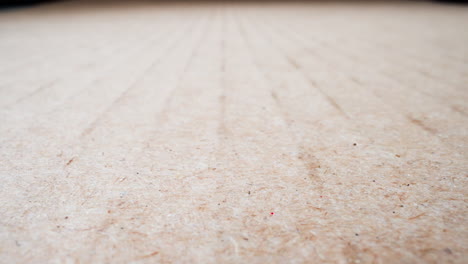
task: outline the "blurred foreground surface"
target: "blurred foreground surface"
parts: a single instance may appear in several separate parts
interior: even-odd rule
[[[420,2],[364,3],[200,3],[140,2],[107,4],[78,3],[71,1],[0,13],[0,242],[0,263],[78,262],[83,263],[174,262],[197,263],[466,263],[468,257],[467,206],[468,58],[467,7]]]

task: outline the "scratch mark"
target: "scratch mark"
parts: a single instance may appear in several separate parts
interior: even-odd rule
[[[317,169],[321,167],[316,157],[312,154],[312,150],[307,148],[304,144],[298,143],[299,152],[300,150],[299,158],[306,168],[308,177],[316,184],[321,193],[323,189],[323,181],[318,174]],[[293,121],[289,115],[288,111],[283,106],[280,98],[274,90],[271,90],[270,93],[286,125],[290,128]],[[305,73],[301,70],[302,75],[318,89],[326,98],[330,100],[335,107],[346,117],[347,116],[341,108],[330,98],[324,93],[318,87],[311,79],[307,77]],[[239,30],[251,52],[252,56],[255,58],[253,48],[249,41],[242,24],[238,23]],[[254,59],[254,63],[261,73],[262,72],[265,79],[271,81],[261,69]],[[290,131],[291,135],[296,139],[296,134]],[[299,140],[295,139],[296,143]],[[291,60],[287,60],[291,63]],[[294,65],[295,67],[300,65]]]
[[[57,83],[58,79],[56,79],[52,81],[39,87],[39,88],[24,96],[16,100],[12,105],[14,105],[22,102],[35,95],[40,93],[48,88],[52,87],[53,86]]]
[[[226,97],[224,94],[219,97],[220,111],[219,123],[218,132],[219,136],[225,136],[227,132],[227,129],[225,123],[226,100],[225,97]]]
[[[345,117],[345,118],[350,119],[350,118],[347,114],[336,101],[321,89],[316,82],[311,79],[304,74],[304,75],[310,84],[311,86],[315,87],[326,100],[342,115]]]
[[[316,183],[319,189],[322,190],[323,188],[323,179],[319,176],[319,172],[318,169],[321,168],[320,164],[317,158],[312,154],[312,150],[302,145],[301,147],[300,145],[300,153],[298,158],[304,165],[307,170],[308,177]]]
[[[152,257],[157,255],[160,253],[157,251],[155,251],[147,255],[141,256],[140,259],[143,259]]]
[[[321,89],[317,83],[313,80],[302,70],[300,72],[304,78],[308,81],[309,85],[310,85],[318,90],[321,95],[341,114],[348,119],[350,118],[342,108],[338,104],[335,100]],[[296,62],[286,55],[284,55],[287,59],[287,61],[297,69],[300,69],[300,65],[296,64],[298,63]]]
[[[438,132],[434,129],[428,126],[421,121],[421,120],[413,118],[414,117],[408,116],[407,115],[407,119],[413,124],[419,127],[427,132],[428,132],[433,135],[436,135],[437,133]]]
[[[408,220],[413,220],[421,217],[425,215],[425,213],[422,213],[413,217],[408,218]]]
[[[222,33],[221,44],[220,42],[221,48],[221,64],[220,68],[221,74],[221,90],[222,88],[221,94],[219,97],[219,102],[220,108],[218,132],[218,137],[225,136],[227,131],[225,122],[226,102],[226,47],[225,40],[226,30],[225,25],[226,23],[225,18],[225,13],[223,16],[221,28]]]
[[[459,106],[453,105],[455,106],[451,106],[451,109],[456,112],[461,114],[466,117],[468,116],[468,114],[467,113],[463,111],[463,109]]]
[[[294,66],[294,68],[299,69],[301,69],[301,66],[293,59],[288,56],[285,55],[286,58],[290,64]]]
[[[357,78],[356,78],[352,76],[351,75],[350,80],[359,85],[363,85],[363,82]]]
[[[151,63],[136,80],[123,91],[101,114],[100,112],[99,116],[86,128],[85,128],[81,134],[81,137],[84,137],[90,134],[97,126],[101,122],[105,115],[112,111],[116,107],[119,105],[134,88],[138,87],[138,83],[156,66],[161,62],[163,58],[169,54],[177,46],[176,43],[181,43],[181,40],[188,34],[193,31],[193,27],[189,27],[180,37],[171,42],[171,45],[159,56],[154,59]]]
[[[171,90],[169,94],[166,98],[163,104],[162,109],[158,115],[157,119],[160,123],[164,123],[167,121],[173,100],[179,90],[183,87],[182,83],[192,64],[203,41],[206,37],[209,31],[208,22],[205,22],[204,28],[200,37],[191,52],[187,61],[185,62],[184,67],[178,78],[176,86]]]
[[[231,237],[229,237],[229,239],[232,243],[234,247],[235,254],[237,255],[239,254],[238,249],[238,245],[236,241]]]

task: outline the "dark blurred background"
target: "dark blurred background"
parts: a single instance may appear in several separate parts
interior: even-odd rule
[[[57,2],[62,1],[68,1],[66,0],[0,0],[0,8],[16,8],[32,6],[37,5],[43,3]],[[468,3],[468,0],[406,0],[409,1],[431,1],[435,2],[456,3]],[[262,1],[268,2],[269,1],[280,1],[282,0],[249,0],[253,2]],[[107,2],[111,3],[113,0],[95,0],[94,2]],[[189,0],[165,0],[166,2],[177,1],[191,1]],[[311,1],[336,1],[334,0],[308,0]],[[212,0],[217,1],[221,2],[224,1],[230,1],[228,0]],[[379,1],[380,0],[368,0],[371,2]],[[236,0],[239,1],[250,1],[248,0]],[[128,0],[128,2],[132,2],[132,0]],[[283,0],[283,1],[288,2],[288,0]],[[190,0],[195,1],[197,0]],[[351,1],[353,0],[346,0]],[[80,1],[76,0],[74,1]],[[148,0],[146,1],[152,1]],[[341,0],[336,0],[339,1]],[[381,1],[386,1],[382,0]]]
[[[45,2],[53,2],[53,0],[0,0],[0,7],[3,8],[10,8],[21,7],[25,7],[38,4]]]

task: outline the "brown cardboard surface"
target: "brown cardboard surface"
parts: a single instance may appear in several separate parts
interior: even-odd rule
[[[98,4],[71,1],[0,12],[0,263],[424,263],[466,263],[468,259],[467,188],[468,8],[461,6],[419,2],[270,2],[137,2]]]

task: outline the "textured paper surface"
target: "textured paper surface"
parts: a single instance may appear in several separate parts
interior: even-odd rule
[[[420,263],[466,263],[468,257],[467,206],[467,160],[468,8],[427,2],[339,3],[163,3],[81,4],[71,1],[0,13],[0,263]]]

